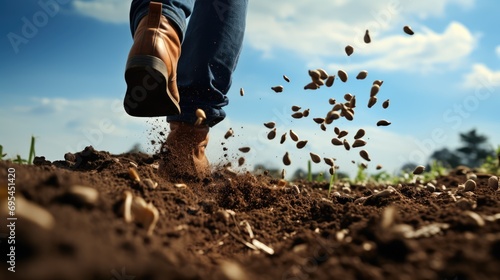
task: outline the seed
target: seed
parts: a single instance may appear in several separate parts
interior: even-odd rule
[[[360,164],[361,168],[366,169],[368,168],[368,165],[366,163],[362,163]]]
[[[464,187],[465,187],[464,191],[474,191],[476,187],[476,182],[474,180],[470,179],[468,180],[467,180]]]
[[[238,149],[240,150],[239,151],[243,153],[247,153],[251,150],[250,147],[242,147]]]
[[[370,92],[370,96],[372,97],[376,95],[379,91],[380,90],[380,86],[376,84],[372,85]]]
[[[143,180],[143,181],[148,188],[151,189],[155,189],[158,185],[158,183],[148,178],[146,179]]]
[[[375,80],[373,83],[373,85],[378,85],[380,88],[382,86],[383,82],[382,80]]]
[[[270,131],[267,135],[267,138],[270,140],[274,139],[276,135],[276,128],[274,128],[274,129]]]
[[[332,166],[329,170],[330,175],[334,175],[335,173],[335,168],[333,167]]]
[[[358,139],[363,137],[365,134],[365,130],[363,129],[359,129],[356,134],[355,133],[354,139]]]
[[[283,79],[287,82],[290,82],[290,79],[285,75],[283,75]]]
[[[425,170],[425,166],[420,165],[416,167],[413,172],[414,175],[418,175],[422,174]]]
[[[134,168],[129,168],[128,172],[131,179],[132,179],[137,182],[140,182],[140,178],[138,173],[136,169]]]
[[[468,216],[474,220],[476,222],[477,226],[482,227],[485,225],[485,222],[483,218],[478,214],[474,212],[470,211],[465,211],[464,214]]]
[[[234,132],[232,129],[233,128],[229,128],[227,132],[225,133],[224,138],[227,139],[232,136],[233,136]]]
[[[291,139],[296,142],[297,140],[298,142],[299,138],[295,132],[291,130],[290,130],[289,134],[290,134]]]
[[[356,77],[356,79],[361,80],[365,79],[367,77],[368,73],[366,70],[361,70],[363,71],[360,71]]]
[[[385,110],[386,109],[389,107],[390,103],[389,99],[387,99],[387,100],[383,102],[382,106]]]
[[[240,96],[244,96],[244,89],[242,88],[240,88]]]
[[[146,203],[144,199],[136,196],[133,199],[131,207],[133,218],[135,220],[139,223],[143,225],[147,230],[147,234],[150,235],[152,234],[155,226],[159,218],[159,211],[154,207],[152,203]]]
[[[284,179],[286,174],[286,173],[285,169],[282,169],[281,174],[281,179]]]
[[[290,153],[286,152],[283,158],[283,163],[288,166],[289,165],[291,164],[291,160],[290,159],[289,154]]]
[[[349,45],[348,44],[345,48],[345,51],[348,56],[350,56],[354,51],[353,47]]]
[[[349,102],[349,107],[351,108],[355,108],[356,106],[356,96],[353,96]]]
[[[339,130],[338,137],[339,138],[341,138],[349,134],[348,133],[348,132],[344,130],[340,131]]]
[[[196,126],[201,125],[205,119],[198,117],[194,124]]]
[[[33,223],[46,230],[51,230],[54,226],[56,222],[55,218],[51,213],[41,206],[27,199],[20,195],[15,195],[15,211],[16,217],[20,216],[22,220],[21,224],[24,224],[24,220],[28,220]],[[15,222],[10,222],[11,225],[15,224]],[[2,209],[2,215],[4,210]],[[12,233],[15,231],[9,231]],[[37,234],[34,231],[33,234]],[[1,205],[7,205],[7,201],[6,204]],[[14,238],[10,240],[15,240]],[[14,230],[14,228],[11,229]]]
[[[280,143],[281,144],[283,144],[285,142],[287,133],[286,132],[281,136]]]
[[[131,208],[133,197],[132,193],[129,191],[125,191],[123,195],[124,197],[123,211],[123,215],[125,222],[129,223],[133,221],[132,213],[131,212]]]
[[[368,108],[369,108],[373,107],[376,103],[377,101],[377,97],[375,96],[371,96],[373,97],[370,97],[368,104]]]
[[[310,109],[307,109],[303,111],[303,117],[308,117],[309,115]]]
[[[344,116],[347,120],[352,121],[354,116],[351,110],[343,110],[343,112]]]
[[[195,113],[198,118],[201,118],[206,119],[206,115],[204,111],[201,109],[197,109]]]
[[[328,130],[327,129],[325,124],[323,122],[320,126],[320,128],[324,131]]]
[[[338,103],[334,105],[332,109],[332,111],[337,111],[342,109],[344,105],[342,103]]]
[[[296,112],[300,110],[301,108],[302,107],[298,106],[295,105],[291,107],[292,111]]]
[[[499,178],[496,176],[491,176],[488,180],[488,187],[492,188],[493,190],[497,190],[499,187]]]
[[[304,90],[309,90],[307,89],[314,90],[319,89],[319,85],[317,83],[313,82],[311,82],[304,86]]]
[[[335,75],[331,75],[330,77],[329,75],[325,82],[325,84],[327,87],[331,87],[334,83],[335,79]]]
[[[99,192],[95,189],[90,187],[78,185],[73,185],[75,186],[70,187],[68,191],[68,194],[72,196],[74,198],[80,203],[88,205],[95,205],[98,200],[99,196]]]
[[[188,188],[187,187],[187,185],[183,183],[178,183],[174,184],[174,187],[180,189]]]
[[[359,153],[361,157],[367,161],[371,161],[371,160],[367,151],[365,150],[361,150]]]
[[[329,76],[327,72],[323,69],[317,69],[318,73],[319,71],[320,77],[323,81],[324,80],[328,78]]]
[[[329,111],[325,119],[325,122],[326,124],[330,124],[334,121],[333,120],[339,119],[340,117],[340,113],[336,111]]]
[[[345,148],[345,149],[349,151],[350,149],[350,145],[346,139],[343,140],[343,144]]]
[[[318,124],[322,124],[324,122],[324,118],[313,118],[314,122],[316,122]]]
[[[366,30],[365,33],[364,38],[364,42],[368,44],[369,42],[370,44],[371,40],[369,33],[369,30]]]
[[[277,93],[279,93],[283,91],[284,89],[284,87],[280,85],[278,86],[271,87],[271,89]]]
[[[352,145],[353,148],[361,147],[366,145],[367,142],[361,139],[356,139]]]
[[[345,83],[346,81],[347,83],[348,77],[348,76],[346,72],[342,70],[338,70],[338,73],[337,73],[341,81]]]
[[[340,133],[340,129],[338,127],[334,127],[334,130],[335,134],[339,135]]]
[[[132,161],[129,162],[130,167],[132,167],[137,168],[138,166],[138,164]]]
[[[347,101],[350,101],[352,99],[353,95],[349,93],[347,93],[344,95],[344,99]]]
[[[311,159],[314,163],[318,163],[322,161],[321,160],[320,156],[314,153],[310,152],[310,155]]]
[[[404,26],[403,29],[404,32],[409,35],[414,35],[414,31],[412,30],[410,26]]]
[[[296,119],[299,119],[303,117],[303,113],[301,112],[297,112],[291,115],[291,116]]]
[[[376,170],[381,170],[383,168],[382,165],[378,164],[376,167]]]
[[[327,165],[328,165],[332,167],[334,167],[335,164],[334,159],[330,158],[326,158],[325,156],[324,161]]]
[[[238,166],[242,166],[245,162],[245,158],[244,157],[240,157],[238,160]]]
[[[387,120],[381,120],[377,122],[377,126],[388,126],[392,123],[387,121]]]
[[[315,70],[308,70],[308,73],[309,75],[313,81],[318,80],[319,80],[321,75],[319,71]]]
[[[298,149],[302,149],[306,145],[308,141],[306,140],[301,140],[303,141],[298,141],[296,145],[296,146]]]
[[[274,128],[275,126],[275,122],[267,122],[269,123],[264,123],[264,127],[265,126],[270,129]]]
[[[343,143],[340,139],[336,138],[332,138],[331,143],[334,145],[338,146],[343,145]]]
[[[336,101],[334,98],[330,98],[329,100],[329,104],[332,105],[333,105],[337,102]]]

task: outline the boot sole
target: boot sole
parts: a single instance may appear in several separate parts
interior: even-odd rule
[[[127,88],[123,104],[126,112],[131,116],[140,117],[154,117],[174,115],[180,114],[180,108],[178,103],[173,97],[168,88],[168,74],[166,65],[162,60],[156,57],[147,55],[139,55],[128,58],[125,74],[125,80],[127,84]]]

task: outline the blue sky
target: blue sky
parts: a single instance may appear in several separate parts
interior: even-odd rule
[[[346,151],[330,144],[334,125],[351,133],[347,137],[350,142],[357,129],[364,128],[367,132],[367,151],[371,154],[370,172],[380,163],[391,173],[406,162],[425,163],[433,150],[445,147],[457,148],[458,134],[474,128],[489,137],[491,145],[500,145],[499,113],[500,97],[500,38],[498,34],[500,2],[469,0],[413,1],[392,0],[374,1],[319,0],[315,1],[295,0],[283,1],[250,0],[244,47],[229,96],[230,104],[226,109],[228,119],[212,129],[208,155],[212,162],[218,162],[223,153],[220,143],[226,130],[231,127],[236,135],[225,142],[234,158],[240,157],[237,147],[248,146],[254,148],[246,157],[246,169],[259,162],[282,169],[281,159],[286,150],[290,152],[293,164],[285,169],[291,174],[298,167],[305,168],[310,152],[337,159],[341,171],[352,172],[355,168],[351,161],[362,162],[356,150]],[[124,152],[137,142],[146,150],[151,151],[150,139],[158,139],[158,131],[167,131],[164,119],[144,119],[128,117],[120,106],[124,91],[123,69],[132,40],[128,24],[129,0],[27,0],[2,2],[0,12],[3,23],[0,27],[0,82],[0,143],[9,154],[27,155],[31,135],[37,136],[37,153],[51,160],[62,159],[65,152],[75,152],[88,145],[115,153]],[[347,92],[357,96],[358,104],[354,121],[340,120],[324,132],[312,121],[312,117],[323,117],[329,109],[328,99],[332,97],[340,101]],[[332,74],[343,68],[351,78],[345,84],[337,79],[333,87],[305,92],[302,87],[310,81],[306,70],[321,68]],[[278,139],[271,141],[265,137],[268,130],[261,123],[275,120],[279,136],[290,129],[309,142],[304,149],[298,151],[290,140],[281,146]],[[366,108],[371,82],[376,79],[384,80],[377,105],[370,109]],[[310,117],[297,120],[290,118],[292,104],[311,109]],[[365,28],[371,30],[372,44],[362,43]],[[49,13],[44,9],[44,3],[57,3],[57,11]],[[368,77],[364,80],[353,79],[360,70],[368,70]],[[374,124],[380,119],[387,119],[393,123],[387,127],[378,127]],[[402,32],[403,25],[411,25],[416,35],[410,36]],[[349,58],[344,54],[346,44],[354,45],[355,51]],[[269,87],[282,84],[285,88],[284,93],[274,93]],[[384,110],[380,105],[384,99],[390,99],[391,106]],[[316,171],[326,170],[326,165],[314,165]],[[289,84],[282,79],[283,73],[292,79]],[[239,96],[239,88],[245,88],[245,96]]]

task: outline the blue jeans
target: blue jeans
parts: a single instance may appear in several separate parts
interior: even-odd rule
[[[205,111],[207,118],[206,122],[209,126],[213,126],[224,119],[226,114],[223,109],[229,102],[227,95],[231,85],[231,77],[236,67],[242,46],[245,28],[248,0],[156,0],[163,3],[163,14],[175,23],[182,43],[177,72],[177,80],[180,97],[181,115],[167,116],[167,121],[177,121],[191,123],[196,121],[195,111],[199,108]],[[133,35],[141,19],[147,15],[150,0],[133,0],[130,12],[130,26]],[[189,16],[189,25],[185,22]]]

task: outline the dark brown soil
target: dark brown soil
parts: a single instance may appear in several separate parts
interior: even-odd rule
[[[487,187],[488,175],[479,174],[474,192],[457,192],[457,186],[467,181],[463,170],[456,170],[434,182],[438,189],[433,193],[415,183],[395,184],[381,195],[374,195],[387,185],[348,185],[350,193],[338,182],[335,192],[328,196],[327,183],[318,184],[303,182],[290,183],[284,187],[278,187],[278,180],[262,175],[241,174],[237,176],[221,171],[202,181],[187,183],[188,188],[179,188],[159,177],[154,166],[155,158],[142,154],[113,155],[88,149],[67,161],[45,162],[39,159],[36,167],[0,161],[0,173],[2,192],[7,188],[7,167],[16,168],[16,194],[48,210],[56,220],[52,229],[45,229],[18,215],[15,231],[15,273],[7,271],[6,218],[2,210],[2,248],[1,279],[277,279],[500,279],[500,220],[492,216],[500,212],[500,192]],[[125,222],[120,209],[126,189],[150,202],[161,212],[158,223],[151,236],[140,224]],[[83,185],[97,189],[100,196],[97,205],[84,204],[68,196],[66,191],[73,185]],[[160,183],[156,189],[149,189],[141,182],[133,182],[128,173],[129,161],[137,162],[139,175]],[[274,250],[272,255],[252,246],[247,223],[254,234],[254,238]],[[1,194],[2,207],[6,209],[5,194]]]

